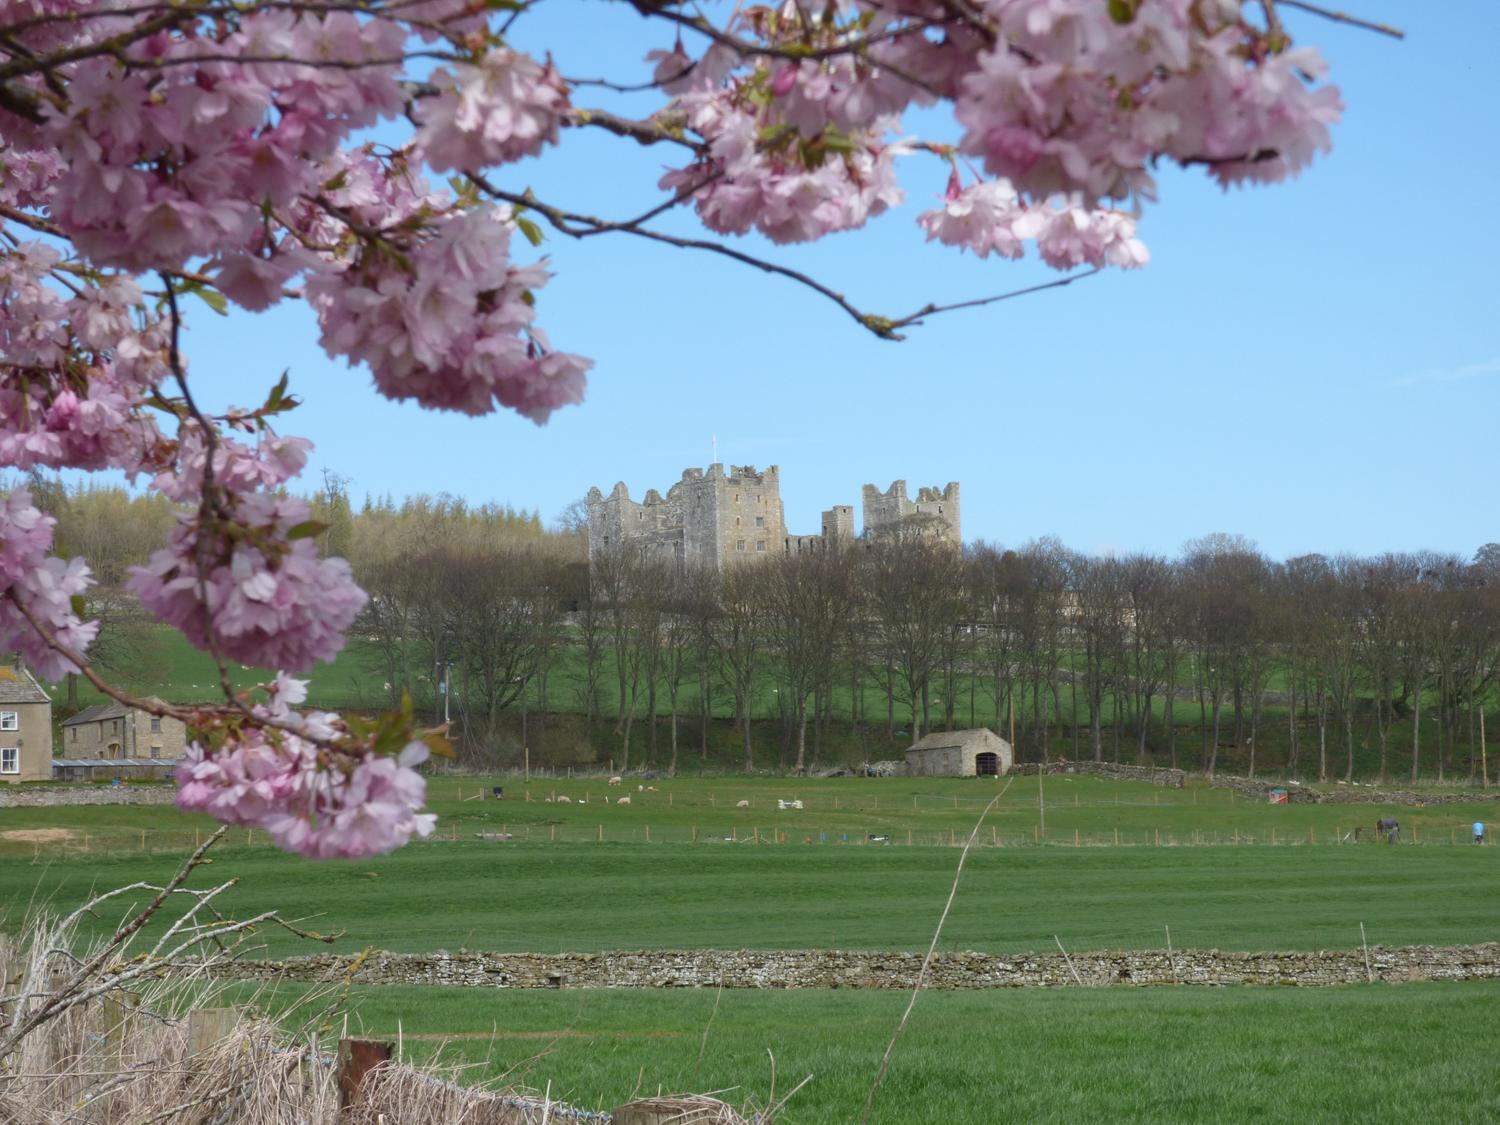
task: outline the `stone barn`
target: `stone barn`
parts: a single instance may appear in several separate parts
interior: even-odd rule
[[[988,729],[980,728],[960,731],[933,733],[923,738],[906,752],[907,771],[909,776],[1000,776],[1008,773],[1014,764],[1011,745]]]

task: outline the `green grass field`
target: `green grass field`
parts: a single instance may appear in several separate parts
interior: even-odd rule
[[[1495,1065],[1495,1009],[1500,987],[1487,982],[1313,989],[1198,989],[1016,990],[928,993],[921,997],[876,1100],[876,1122],[988,1125],[995,1122],[1356,1122],[1403,1120],[1479,1123],[1500,1117],[1500,1072]],[[731,1104],[768,1104],[774,1052],[778,1097],[809,1074],[813,1079],[785,1106],[785,1125],[857,1121],[886,1043],[908,999],[901,993],[844,991],[761,992],[696,990],[519,992],[456,988],[356,987],[350,996],[350,1034],[401,1041],[406,1056],[468,1065],[464,1080],[500,1079],[590,1108],[611,1108],[637,1093],[721,1090]],[[261,1000],[274,1006],[302,993],[284,985]]]
[[[956,849],[823,846],[612,844],[491,844],[428,842],[366,864],[314,863],[260,848],[226,848],[197,881],[240,880],[223,901],[238,913],[274,908],[324,931],[345,930],[339,949],[552,951],[645,948],[925,948],[952,880]],[[1174,848],[988,848],[971,855],[942,947],[996,951],[1052,948],[1055,933],[1072,949],[1160,948],[1168,925],[1175,945],[1253,950],[1355,947],[1364,921],[1371,942],[1393,944],[1500,941],[1500,897],[1475,890],[1492,885],[1500,873],[1500,849],[1417,847],[1218,847]],[[89,891],[169,874],[170,857],[119,856],[8,863],[0,868],[0,900],[11,904],[11,925],[29,901],[75,904]],[[316,951],[288,936],[269,931],[263,936],[275,955]]]
[[[986,820],[979,839],[984,844],[1181,846],[1204,843],[1271,845],[1334,844],[1356,827],[1366,832],[1381,815],[1399,816],[1409,843],[1468,845],[1468,827],[1475,818],[1500,823],[1500,792],[1494,802],[1421,808],[1369,805],[1264,804],[1198,784],[1178,789],[1068,775],[1006,779],[899,779],[684,778],[653,780],[654,793],[640,790],[637,782],[611,788],[602,776],[534,780],[437,774],[430,780],[429,797],[444,837],[473,841],[478,833],[509,834],[518,842],[599,843],[680,843],[735,840],[785,841],[788,845],[861,843],[871,836],[888,836],[893,846],[961,843],[988,802],[1003,788],[1004,798]],[[214,827],[212,820],[166,807],[96,806],[0,810],[0,859],[29,859],[86,853],[180,850]],[[777,801],[802,799],[802,810],[778,810]],[[495,784],[505,787],[506,800],[488,798]],[[54,840],[31,839],[36,830],[50,830]],[[244,844],[248,834],[237,829],[230,842]],[[630,797],[630,806],[614,804],[622,795]],[[247,837],[265,843],[263,833]]]
[[[1356,948],[1362,921],[1372,944],[1500,941],[1500,850],[1464,844],[1471,819],[1500,820],[1500,804],[1386,810],[1378,806],[1265,805],[1199,786],[1181,790],[1066,776],[1044,778],[1046,837],[1041,837],[1037,778],[991,779],[678,779],[611,788],[601,777],[534,781],[437,775],[430,789],[444,835],[368,863],[317,863],[285,855],[235,829],[195,877],[195,886],[238,880],[220,903],[239,915],[272,907],[321,931],[346,930],[334,949],[552,951],[644,948],[925,949],[949,890],[961,840],[991,797],[1005,789],[970,856],[941,948],[1010,951],[1121,948],[1176,947],[1247,949]],[[1493,1120],[1500,1109],[1492,1014],[1500,985],[1468,983],[1295,990],[1123,989],[933,993],[923,995],[880,1098],[876,1121],[983,1125],[995,1121],[1364,1121],[1387,1116],[1460,1122]],[[498,1078],[606,1109],[636,1092],[727,1089],[730,1102],[766,1104],[774,1051],[780,1092],[812,1073],[784,1117],[791,1125],[855,1120],[905,996],[878,992],[724,992],[716,1016],[710,991],[524,991],[357,987],[350,992],[350,1031],[403,1040],[409,1054],[466,1064],[465,1081]],[[71,910],[91,891],[164,878],[211,822],[167,807],[0,809],[0,903],[11,928],[36,904]],[[1395,811],[1415,844],[1335,846],[1340,829],[1368,823]],[[327,948],[263,929],[264,953],[281,956]],[[257,1002],[278,1011],[303,989],[281,985]],[[93,924],[111,929],[129,905],[121,900]],[[777,800],[802,799],[802,811],[776,809]],[[498,782],[508,799],[478,798]]]

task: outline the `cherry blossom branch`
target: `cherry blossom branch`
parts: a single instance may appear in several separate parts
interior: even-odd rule
[[[626,233],[686,249],[697,249],[719,254],[766,272],[785,277],[809,288],[835,303],[860,325],[879,338],[898,341],[906,338],[897,329],[924,324],[924,318],[946,312],[988,305],[1047,290],[1066,286],[1100,272],[1098,268],[1057,280],[991,296],[943,305],[931,303],[901,318],[890,318],[861,310],[841,294],[807,274],[712,241],[672,235],[640,226],[641,222],[682,201],[677,198],[636,220],[613,222],[586,215],[564,211],[541,202],[532,195],[509,192],[490,184],[481,174],[469,173],[469,179],[486,194],[518,206],[536,209],[558,232],[580,240],[595,234]],[[580,229],[574,224],[583,224],[587,229]]]
[[[909,315],[891,322],[891,327],[898,328],[922,324],[924,317],[941,313],[984,306],[1052,289],[1061,288],[1102,272],[1099,266],[1083,272],[1052,281],[984,298],[974,299],[943,305],[929,304]]]
[[[73,663],[94,688],[124,706],[152,715],[181,721],[191,729],[201,729],[214,721],[231,717],[247,719],[254,726],[296,736],[334,754],[346,754],[350,748],[338,741],[318,737],[301,725],[258,713],[247,705],[230,687],[229,707],[185,707],[146,697],[136,696],[117,687],[100,676],[84,655],[69,647],[55,637],[11,588],[0,592],[0,599],[10,602],[27,621],[46,646]]]
[[[1301,0],[1274,0],[1273,6],[1277,3],[1287,7],[1303,11],[1331,21],[1343,23],[1388,36],[1400,40],[1405,40],[1405,31],[1390,25],[1357,17]]]
[[[482,176],[470,173],[470,179],[484,192],[496,199],[537,210],[560,233],[576,239],[604,233],[624,233],[685,249],[695,249],[723,256],[768,273],[788,278],[810,289],[831,301],[858,323],[880,338],[900,341],[905,338],[890,329],[888,320],[860,310],[839,293],[805,273],[752,255],[711,240],[689,238],[668,234],[641,226],[611,221],[563,210],[541,202],[531,195],[506,191],[492,185]],[[575,224],[582,224],[586,229],[579,230]]]
[[[599,109],[589,108],[579,108],[573,110],[565,120],[566,124],[577,127],[596,126],[623,138],[632,139],[645,146],[665,142],[677,144],[688,148],[695,153],[701,152],[703,146],[685,137],[679,127],[666,125],[656,120],[634,120]]]

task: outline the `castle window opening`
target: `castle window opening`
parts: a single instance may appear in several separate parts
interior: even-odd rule
[[[757,542],[756,548],[757,552],[766,552],[766,542],[763,540]]]
[[[743,553],[746,549],[746,540],[738,540],[736,544],[736,550]]]
[[[738,492],[734,494],[733,502],[736,504],[740,503],[741,496]]]
[[[765,527],[765,518],[762,516],[757,516],[755,521],[757,527]]]
[[[741,517],[737,516],[735,518],[735,526],[738,527],[742,525],[742,521]]]

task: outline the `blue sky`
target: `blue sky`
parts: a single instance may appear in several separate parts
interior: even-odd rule
[[[250,404],[286,367],[306,404],[284,426],[317,442],[308,487],[325,466],[351,478],[354,495],[452,492],[554,514],[593,485],[666,489],[686,466],[707,464],[714,435],[724,463],[779,464],[789,529],[815,531],[821,508],[859,501],[860,484],[963,482],[963,534],[1012,546],[1052,533],[1078,549],[1174,552],[1186,539],[1217,530],[1244,533],[1277,558],[1309,551],[1472,550],[1500,536],[1500,478],[1493,446],[1500,405],[1500,295],[1493,271],[1500,235],[1490,196],[1500,177],[1500,73],[1491,56],[1500,35],[1500,5],[1481,1],[1415,5],[1348,0],[1355,13],[1405,27],[1403,43],[1287,10],[1283,18],[1300,41],[1324,48],[1347,107],[1332,153],[1291,184],[1226,194],[1201,175],[1168,171],[1140,230],[1154,257],[1147,270],[1096,276],[1063,290],[933,319],[902,343],[879,342],[811,292],[718,259],[619,237],[546,243],[556,277],[539,296],[539,320],[556,347],[595,359],[588,401],[540,427],[510,415],[474,420],[389,403],[372,394],[368,375],[325,358],[305,309],[221,318],[195,312],[188,347],[209,400]],[[1037,263],[982,262],[924,242],[913,220],[945,186],[937,165],[915,157],[903,171],[910,202],[861,231],[790,249],[745,238],[745,248],[818,276],[865,308],[887,314],[1018,288],[1057,276]],[[670,155],[589,131],[497,178],[569,209],[624,217],[660,200],[654,183]],[[565,75],[644,78],[640,55],[663,42],[658,30],[606,3],[560,0],[516,26],[517,45],[553,51]],[[584,89],[576,104],[607,104]]]

